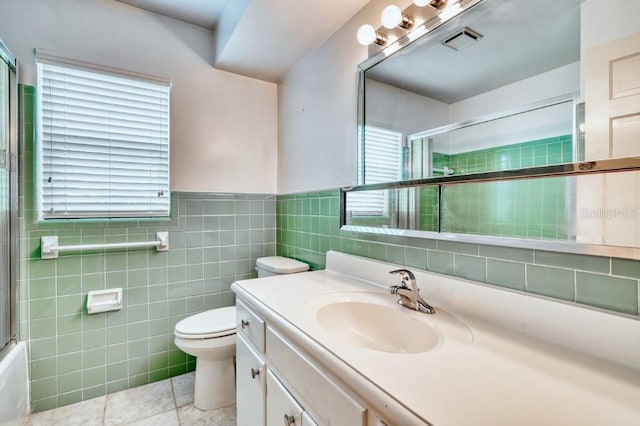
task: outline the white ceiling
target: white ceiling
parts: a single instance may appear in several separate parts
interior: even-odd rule
[[[179,0],[116,0],[163,15],[214,30],[212,36],[216,38],[215,67],[267,81],[277,82],[298,62],[344,24],[370,0]]]
[[[116,0],[125,3],[163,15],[187,22],[195,25],[210,29],[214,28],[225,6],[229,0],[181,0],[177,1],[173,0]]]

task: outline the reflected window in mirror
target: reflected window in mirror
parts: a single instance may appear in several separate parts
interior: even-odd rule
[[[392,129],[374,126],[367,126],[362,135],[363,143],[359,145],[358,158],[359,156],[358,181],[370,184],[401,180],[403,173],[402,158],[403,146],[403,135]],[[357,221],[363,224],[370,224],[382,225],[390,221],[393,200],[385,190],[355,193],[351,196],[349,216],[358,218]]]
[[[403,137],[402,133],[396,130],[379,126],[370,125],[366,127],[362,133],[362,142],[359,146],[358,153],[358,181],[362,184],[370,184],[387,182],[401,180],[403,174],[402,153]]]
[[[425,231],[438,232],[440,208],[439,188],[436,186],[417,188],[401,188],[346,192],[345,218],[346,224],[351,226],[390,229],[409,229]],[[380,197],[385,206],[385,211],[381,214],[374,215],[360,214],[362,200],[373,196]]]

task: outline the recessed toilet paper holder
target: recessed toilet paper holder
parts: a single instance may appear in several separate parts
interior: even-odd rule
[[[88,314],[92,314],[122,309],[122,288],[115,288],[111,289],[91,291],[88,293],[86,306]]]

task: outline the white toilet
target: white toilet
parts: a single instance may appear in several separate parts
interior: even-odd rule
[[[235,403],[235,367],[234,363],[236,331],[236,306],[208,310],[188,317],[178,322],[175,327],[175,345],[184,352],[197,358],[195,375],[194,406],[201,410],[213,410]],[[256,267],[259,277],[308,271],[308,265],[295,260],[277,256],[258,258]]]
[[[259,277],[264,277],[278,275],[295,273],[307,271],[309,269],[309,265],[303,262],[288,258],[279,256],[272,256],[268,257],[263,257],[256,260],[256,269]]]
[[[196,364],[194,398],[194,405],[201,410],[212,410],[233,404],[235,400],[235,376],[234,363],[236,331],[235,323],[236,313],[235,305],[206,311],[186,318],[178,322],[175,327],[175,343],[178,348],[188,354],[197,357]]]

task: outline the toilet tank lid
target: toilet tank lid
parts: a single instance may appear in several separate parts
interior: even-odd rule
[[[178,322],[175,327],[175,332],[185,335],[207,335],[231,330],[235,329],[236,313],[236,306],[229,306],[205,311],[188,317]]]
[[[257,259],[256,263],[257,267],[279,274],[286,274],[306,271],[309,269],[309,265],[303,262],[280,256],[272,256],[268,257],[264,257]]]

